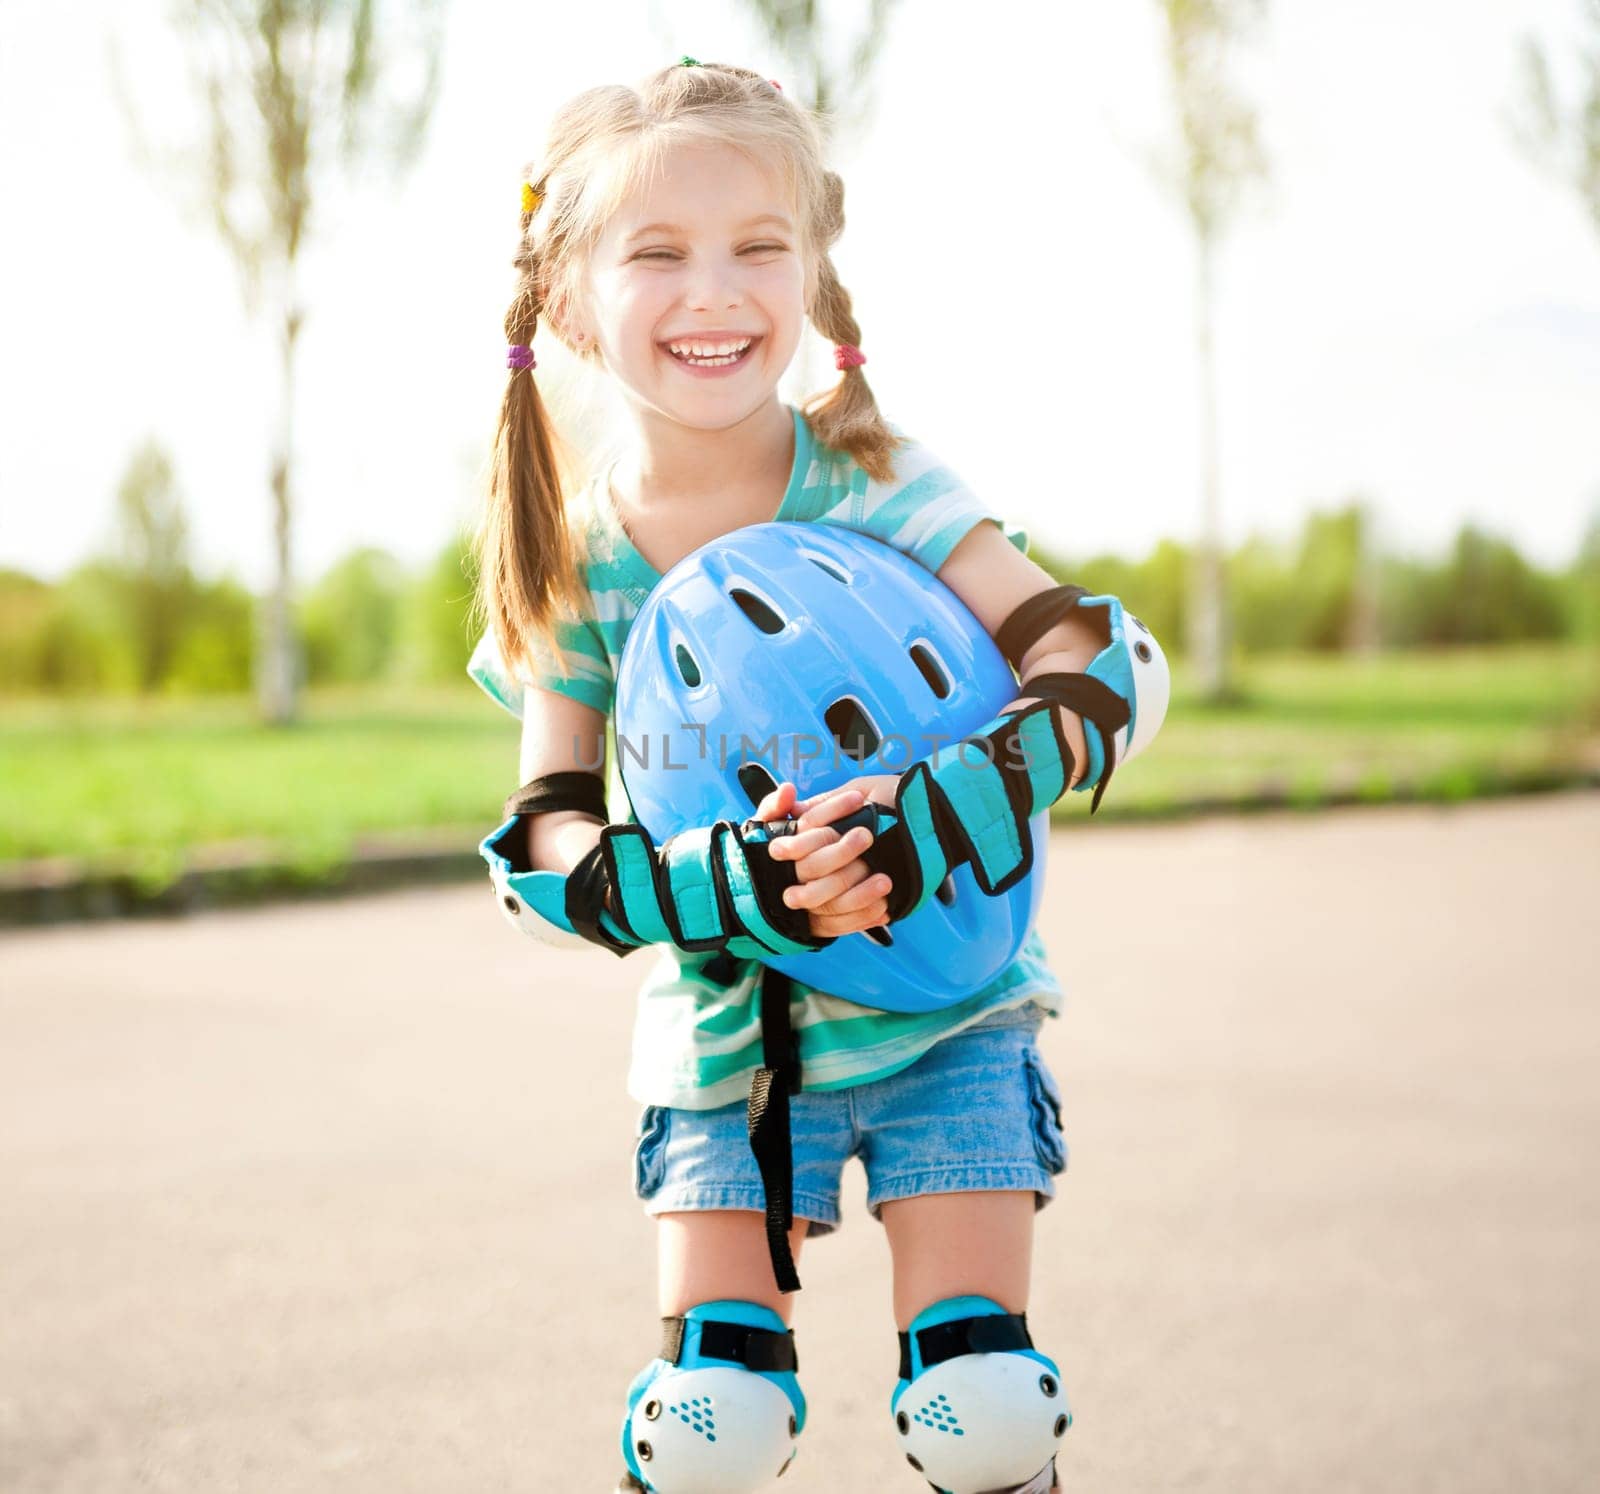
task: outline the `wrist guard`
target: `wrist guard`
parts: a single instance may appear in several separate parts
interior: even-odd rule
[[[596,777],[590,774],[554,774],[527,785],[506,802],[509,818],[479,845],[506,916],[520,930],[547,943],[569,946],[584,942],[599,944],[621,957],[646,944],[666,942],[692,952],[718,948],[742,959],[782,956],[822,949],[833,941],[809,933],[809,910],[785,906],[782,893],[798,881],[794,862],[773,860],[765,851],[772,840],[793,832],[795,821],[722,820],[675,834],[658,847],[638,824],[605,824],[597,844],[568,874],[533,869],[526,863],[526,814],[572,807],[595,813],[592,791],[563,780]],[[875,816],[859,813],[832,825],[841,836],[858,823],[874,824]]]
[[[875,872],[886,872],[894,882],[888,900],[889,919],[896,922],[921,908],[954,869],[969,863],[981,892],[995,897],[1007,891],[1033,869],[1033,845],[1028,822],[1063,794],[1075,762],[1053,703],[1043,700],[1018,711],[1002,714],[977,733],[908,768],[898,781],[893,809],[879,808],[875,838],[861,858]]]
[[[862,859],[895,882],[888,901],[891,921],[906,917],[923,905],[953,869],[968,863],[981,890],[991,896],[1006,892],[1032,870],[1033,848],[1027,822],[1061,797],[1077,768],[1056,707],[1074,711],[1083,723],[1087,761],[1076,789],[1094,791],[1091,813],[1096,810],[1115,769],[1149,742],[1165,715],[1168,687],[1166,663],[1151,633],[1113,597],[1090,597],[1082,588],[1063,586],[1028,599],[1003,624],[998,640],[1013,668],[1036,639],[1076,607],[1103,609],[1105,645],[1082,673],[1048,672],[1024,681],[1018,693],[1040,697],[1035,703],[1006,712],[932,760],[913,764],[899,779],[893,811],[883,810],[875,840]]]

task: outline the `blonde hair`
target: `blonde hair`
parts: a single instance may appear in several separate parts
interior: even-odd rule
[[[528,169],[535,195],[526,194],[515,266],[519,275],[504,327],[509,344],[532,346],[542,313],[559,337],[575,302],[588,257],[615,210],[676,145],[713,144],[732,147],[778,168],[793,195],[811,291],[810,321],[833,343],[859,345],[862,335],[828,252],[843,230],[843,182],[823,165],[821,133],[815,118],[755,71],[719,64],[679,65],[651,75],[637,90],[614,84],[588,90],[568,102],[552,121],[545,158]],[[535,635],[553,641],[556,618],[578,615],[583,600],[579,571],[584,529],[565,501],[570,462],[530,369],[509,372],[495,439],[488,498],[478,537],[477,607],[493,633],[508,669],[526,661]],[[860,367],[849,367],[832,388],[806,401],[801,410],[819,444],[849,454],[876,480],[893,476],[892,453],[901,440],[888,429]]]

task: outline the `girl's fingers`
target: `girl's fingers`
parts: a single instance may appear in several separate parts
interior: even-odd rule
[[[821,842],[814,850],[796,850],[796,874],[805,887],[794,891],[807,890],[818,882],[841,871],[861,858],[872,844],[873,836],[865,827],[856,827],[841,838],[826,829],[821,834],[834,836],[833,840]],[[815,902],[808,898],[803,906],[816,906]],[[843,885],[852,885],[856,877]],[[867,874],[864,866],[859,875]],[[804,840],[803,834],[794,839]]]
[[[792,800],[796,791],[793,782],[784,781],[766,795],[761,801],[755,812],[755,818],[764,822],[788,816],[792,811]]]
[[[834,872],[820,878],[786,889],[783,895],[784,904],[790,908],[815,911],[829,903],[849,889],[851,882],[843,873]]]
[[[885,897],[893,885],[885,875],[872,873],[863,861],[853,857],[843,867],[820,877],[786,889],[783,895],[785,905],[792,908],[806,908],[816,912],[825,909],[833,910],[841,905],[852,910],[868,899]],[[864,892],[856,889],[867,888]]]
[[[830,844],[825,844],[801,859],[797,864],[797,871],[803,881],[808,881],[818,874],[825,874],[840,871],[864,855],[874,842],[873,833],[863,826],[856,826]]]
[[[769,844],[768,852],[774,859],[800,862],[797,870],[802,880],[810,880],[831,870],[857,855],[873,842],[871,832],[864,827],[856,827],[842,836],[828,824],[811,829],[798,830]],[[820,861],[813,859],[824,852],[831,853]],[[840,846],[849,847],[841,853]]]
[[[793,782],[785,781],[763,798],[755,816],[763,821],[793,816],[800,821],[795,831],[769,844],[769,855],[780,860],[797,860],[835,839],[838,833],[826,833],[827,824],[840,815],[859,808],[864,800],[857,790],[836,791],[804,801],[795,798],[785,803],[782,797],[785,790],[797,796]],[[822,806],[825,799],[838,799],[841,805],[819,808],[820,819],[814,814],[808,818],[803,812],[809,806]]]
[[[797,799],[795,807],[796,813],[801,813],[813,807],[822,805],[837,796],[854,793],[859,794],[860,790],[847,785],[828,789],[802,799]]]
[[[837,841],[839,834],[824,827],[818,830],[797,831],[769,842],[767,848],[768,854],[772,859],[790,861],[802,860],[813,852]]]
[[[849,914],[825,914],[814,912],[810,914],[810,925],[812,933],[819,937],[835,937],[887,924],[887,906],[881,899]]]
[[[826,825],[861,808],[865,802],[865,795],[858,789],[848,788],[831,792],[795,806],[794,812],[800,819],[799,829],[803,831]]]
[[[860,915],[876,907],[881,911],[886,911],[886,898],[892,890],[892,881],[887,875],[879,873],[867,876],[841,894],[830,903],[817,909],[818,913]]]

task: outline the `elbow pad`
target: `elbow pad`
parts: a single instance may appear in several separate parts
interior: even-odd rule
[[[479,854],[485,860],[502,914],[520,932],[553,947],[581,947],[590,942],[604,942],[620,955],[639,945],[627,939],[603,906],[604,889],[589,886],[587,877],[574,884],[570,875],[532,869],[527,857],[526,821],[538,813],[578,810],[603,824],[607,817],[603,777],[590,771],[546,774],[521,787],[505,801],[505,820],[479,844]],[[592,904],[593,933],[583,933],[567,912],[570,883],[573,900],[581,907]]]
[[[1103,647],[1082,674],[1054,673],[1023,681],[1022,690],[1040,695],[1077,712],[1084,720],[1088,760],[1076,791],[1094,790],[1096,808],[1114,769],[1144,750],[1163,724],[1170,698],[1170,671],[1163,652],[1150,629],[1111,595],[1090,595],[1083,587],[1062,585],[1029,598],[1015,609],[999,630],[996,640],[1011,666],[1020,671],[1022,657],[1039,638],[1077,608],[1102,610]]]

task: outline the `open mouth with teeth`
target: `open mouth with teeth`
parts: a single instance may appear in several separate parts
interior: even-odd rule
[[[730,367],[744,360],[759,339],[744,336],[743,338],[710,340],[692,339],[677,340],[664,345],[671,356],[679,362],[692,367],[705,368],[717,368]]]

